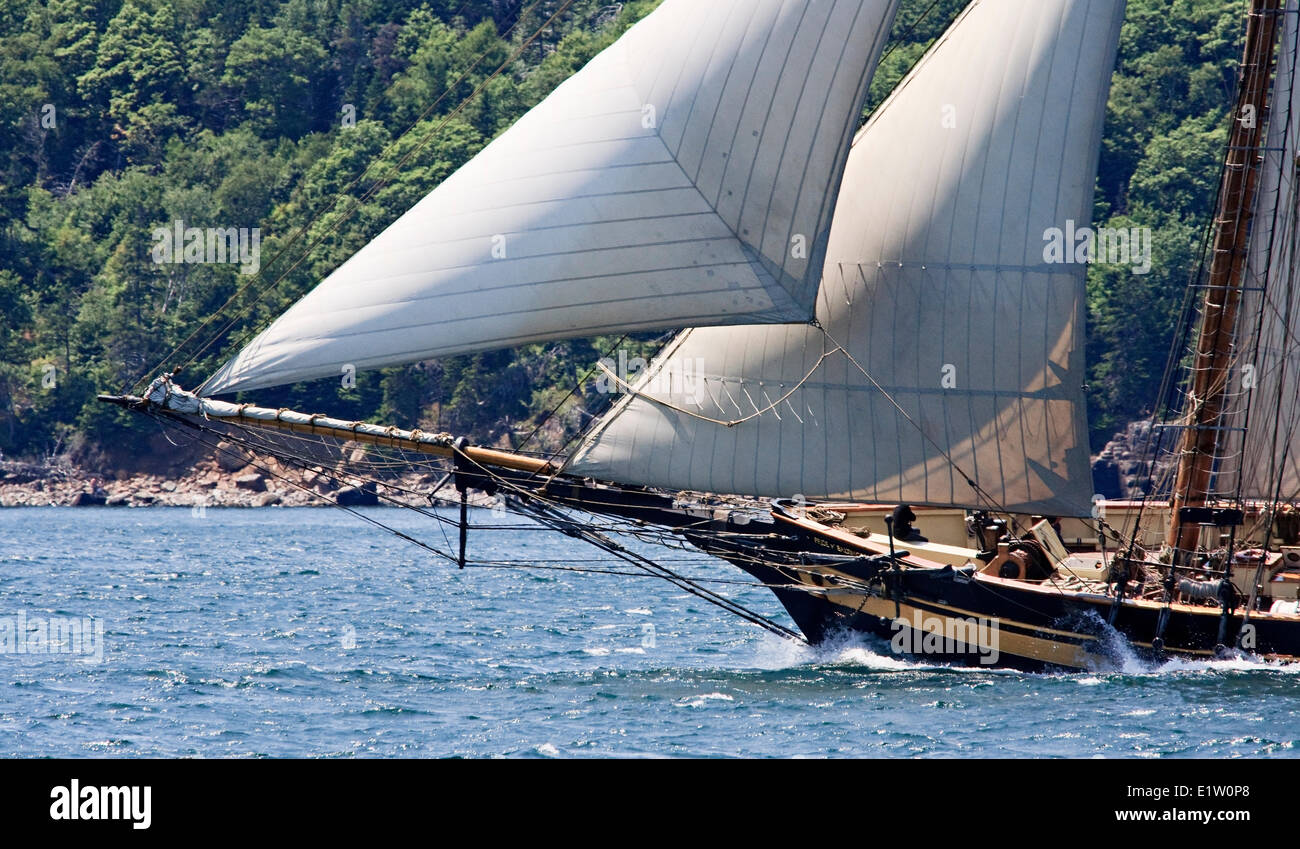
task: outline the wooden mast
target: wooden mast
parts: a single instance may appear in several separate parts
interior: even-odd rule
[[[1178,469],[1172,498],[1168,545],[1179,549],[1194,550],[1199,540],[1200,525],[1180,523],[1179,514],[1183,507],[1206,507],[1218,449],[1225,426],[1224,413],[1237,318],[1244,279],[1250,225],[1259,177],[1259,159],[1265,127],[1274,53],[1284,0],[1251,0],[1238,96],[1216,216],[1209,277],[1206,285],[1190,395],[1180,446]]]

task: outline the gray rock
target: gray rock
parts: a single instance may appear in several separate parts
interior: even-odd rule
[[[257,492],[263,492],[266,488],[265,478],[261,474],[255,473],[250,473],[235,478],[234,482],[237,488]]]
[[[376,506],[379,502],[376,492],[371,484],[361,487],[350,486],[339,489],[335,496],[337,503],[343,506]]]
[[[76,494],[70,501],[71,506],[104,506],[107,499],[105,495],[87,491],[83,491]]]
[[[229,442],[223,441],[217,445],[218,449],[214,456],[215,461],[220,469],[227,472],[232,472],[244,468],[246,462],[241,451]]]

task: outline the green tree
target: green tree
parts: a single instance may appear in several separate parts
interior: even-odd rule
[[[249,122],[264,136],[297,138],[314,129],[327,127],[327,89],[320,78],[320,72],[329,57],[321,44],[299,30],[282,26],[252,28],[233,44],[226,59],[222,83],[242,105]]]
[[[78,88],[89,105],[103,109],[113,123],[112,135],[133,162],[155,161],[168,139],[183,132],[191,123],[185,112],[188,100],[184,59],[178,46],[178,26],[174,10],[169,4],[160,3],[152,10],[136,0],[127,0],[110,22],[97,47],[94,65],[77,79]]]

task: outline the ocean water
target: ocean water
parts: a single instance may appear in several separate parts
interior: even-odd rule
[[[456,569],[423,550],[340,511],[320,509],[161,509],[27,508],[0,510],[0,648],[6,631],[90,618],[88,638],[78,646],[73,635],[0,654],[0,756],[369,757],[947,756],[1178,757],[1293,756],[1300,736],[1300,669],[1233,661],[1144,666],[1117,650],[1114,668],[1086,674],[1035,675],[984,669],[958,669],[899,660],[882,641],[859,639],[814,649],[784,641],[660,581],[607,575],[496,569]],[[472,557],[591,566],[598,553],[583,544],[512,519],[514,527],[471,532]],[[378,508],[366,514],[446,548],[439,524],[408,511]],[[722,561],[670,551],[673,566],[698,578],[746,579]],[[762,588],[730,584],[715,587],[788,623],[774,599]],[[475,521],[500,525],[504,521],[476,511]]]

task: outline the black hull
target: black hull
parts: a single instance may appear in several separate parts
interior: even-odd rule
[[[900,655],[931,661],[1016,668],[1030,671],[1112,669],[1127,658],[1154,661],[1175,657],[1213,659],[1238,646],[1248,655],[1269,660],[1300,661],[1300,617],[1254,613],[1247,622],[1240,607],[1224,617],[1217,606],[1163,605],[1157,602],[1127,599],[1117,606],[1113,597],[976,574],[972,568],[939,567],[909,559],[905,568],[895,569],[889,557],[837,529],[792,516],[777,504],[769,521],[708,517],[681,509],[669,497],[648,491],[551,481],[544,487],[550,499],[587,511],[626,517],[675,529],[699,549],[732,563],[770,587],[806,638],[815,645],[845,633],[863,633],[887,639]],[[985,622],[996,624],[996,653],[977,639],[963,641],[960,626]],[[952,626],[955,639],[933,643],[925,635]]]
[[[909,658],[935,662],[1007,667],[1031,671],[1081,670],[1114,668],[1130,657],[1150,662],[1176,657],[1211,659],[1224,654],[1223,644],[1235,646],[1244,621],[1240,607],[1225,619],[1216,607],[1189,609],[1178,604],[1166,610],[1162,650],[1154,648],[1162,610],[1159,604],[1129,600],[1116,609],[1113,597],[1051,590],[1040,586],[977,575],[971,569],[937,568],[892,569],[886,557],[844,557],[842,544],[819,541],[815,536],[718,539],[709,535],[689,535],[698,547],[727,560],[769,586],[805,636],[816,645],[846,633],[864,633],[890,641],[894,651]],[[1257,614],[1249,618],[1248,653],[1261,658],[1300,659],[1300,621]],[[925,638],[926,631],[945,624],[987,620],[996,630],[996,651],[968,642]],[[834,579],[818,580],[828,570],[855,583],[849,591]]]

